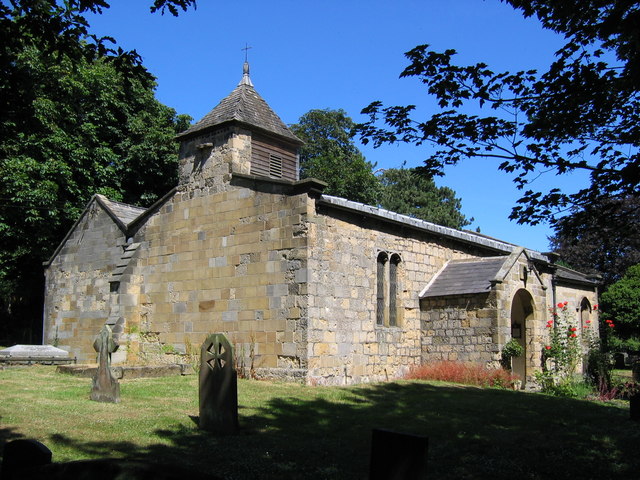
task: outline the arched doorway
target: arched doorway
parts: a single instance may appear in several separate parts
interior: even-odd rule
[[[583,298],[580,304],[580,321],[581,327],[583,334],[589,330],[591,321],[590,317],[591,317],[592,308],[590,303],[587,298]]]
[[[520,289],[515,294],[512,301],[510,319],[511,317],[511,336],[523,347],[523,353],[521,356],[512,358],[512,371],[521,378],[523,389],[527,380],[527,362],[526,360],[529,355],[527,343],[528,331],[532,326],[532,322],[534,315],[534,306],[533,299],[530,293],[524,289]]]
[[[588,364],[588,354],[591,348],[595,346],[593,343],[594,336],[592,328],[591,316],[592,310],[591,304],[585,296],[580,303],[580,327],[582,343],[582,370],[583,374],[587,372]]]

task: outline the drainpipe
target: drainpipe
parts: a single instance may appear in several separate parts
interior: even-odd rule
[[[548,258],[551,269],[552,275],[551,281],[552,293],[552,305],[554,309],[557,303],[556,290],[557,279],[556,281],[556,272],[557,270],[556,263],[560,257],[560,255],[554,252],[545,252],[544,255]],[[554,329],[555,327],[555,318],[554,320]]]
[[[556,308],[557,302],[557,293],[556,291],[557,279],[556,275],[557,269],[556,263],[561,256],[554,252],[549,252],[543,254],[547,256],[549,261],[549,265],[551,270],[551,278],[552,300],[552,310],[554,313]],[[553,315],[553,326],[554,332],[557,328],[556,315]],[[545,368],[544,364],[542,367]]]
[[[40,344],[45,345],[46,338],[45,333],[46,335],[46,323],[48,306],[47,297],[47,267],[45,267],[44,276],[45,278],[43,290],[44,289],[43,303],[44,303],[43,309],[42,320],[42,340]]]

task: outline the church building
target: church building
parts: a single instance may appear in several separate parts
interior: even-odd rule
[[[472,232],[456,230],[323,193],[324,182],[298,178],[298,150],[302,143],[254,89],[246,63],[242,80],[232,92],[198,122],[179,135],[180,183],[148,210],[95,195],[46,265],[46,292],[44,318],[44,340],[70,352],[80,362],[95,363],[94,339],[104,325],[110,325],[120,345],[112,363],[136,365],[184,361],[197,353],[208,334],[224,332],[234,346],[236,363],[258,378],[277,378],[313,384],[348,384],[398,378],[414,366],[447,359],[498,367],[504,345],[513,338],[524,347],[524,355],[513,359],[513,370],[530,386],[541,365],[543,350],[548,341],[549,308],[566,300],[582,335],[591,327],[597,335],[596,312],[591,311],[597,300],[597,281],[554,263],[555,257]]]

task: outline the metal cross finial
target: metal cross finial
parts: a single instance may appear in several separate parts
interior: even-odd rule
[[[246,43],[244,48],[240,49],[245,51],[245,63],[249,62],[248,61],[248,50],[252,48],[253,47],[248,46],[248,44]]]
[[[253,85],[249,76],[248,50],[253,48],[247,45],[249,44],[245,44],[245,48],[240,49],[245,51],[245,61],[243,65],[243,75],[242,79],[239,84],[240,85],[254,86]]]

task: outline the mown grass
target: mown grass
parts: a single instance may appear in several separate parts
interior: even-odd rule
[[[36,438],[51,448],[56,462],[107,456],[175,464],[234,479],[287,478],[363,479],[367,477],[371,431],[374,426],[429,436],[428,477],[436,479],[483,478],[504,479],[614,479],[639,478],[640,466],[640,425],[629,420],[628,403],[607,404],[551,397],[538,394],[419,381],[406,381],[341,388],[317,387],[239,380],[239,409],[241,428],[239,435],[219,437],[197,430],[197,380],[196,376],[128,380],[121,382],[121,404],[103,404],[89,401],[90,379],[56,374],[53,367],[31,367],[0,370],[0,445],[14,438]]]

